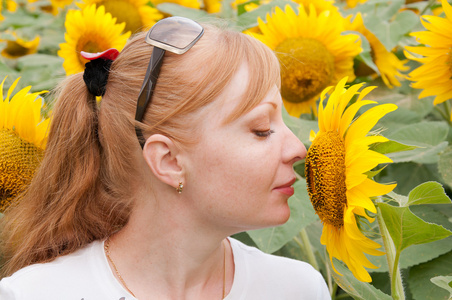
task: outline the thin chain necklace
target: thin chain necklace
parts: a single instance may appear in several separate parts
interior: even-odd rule
[[[110,238],[108,237],[106,241],[104,243],[104,250],[108,260],[112,264],[116,274],[122,284],[131,295],[136,298],[134,294],[128,287],[121,275],[110,255],[110,249],[109,251],[110,243]],[[224,254],[223,261],[223,285],[222,298],[220,299],[224,299],[225,295],[226,281],[226,246],[224,242],[223,243]]]
[[[110,243],[110,238],[107,238],[107,239],[104,244],[104,247],[105,253],[108,259],[113,266],[117,276],[121,282],[122,284],[131,295],[136,298],[136,297],[133,292],[129,289],[121,275],[116,266],[110,255],[110,249],[109,251]]]

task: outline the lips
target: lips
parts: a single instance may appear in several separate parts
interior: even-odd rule
[[[286,183],[282,185],[275,188],[274,190],[275,190],[281,193],[286,195],[291,196],[294,194],[294,188],[291,186],[295,183],[296,179],[297,178],[294,178],[292,179]]]

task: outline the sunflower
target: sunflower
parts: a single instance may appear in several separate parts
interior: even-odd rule
[[[261,0],[256,3],[257,2],[251,2],[248,0],[236,0],[232,2],[231,5],[234,10],[237,10],[239,5],[245,4],[244,7],[245,11],[247,12],[252,11],[258,8],[260,5],[267,4],[271,1],[269,0]]]
[[[3,96],[3,87],[6,77],[0,85],[0,211],[1,213],[30,181],[42,157],[46,144],[46,135],[49,124],[49,119],[43,119],[40,112],[42,106],[42,102],[39,95],[45,92],[28,93],[31,88],[30,86],[21,90],[10,99],[11,95],[19,80],[18,78],[11,86],[8,91],[5,100]]]
[[[109,13],[105,13],[105,6],[100,6],[97,8],[94,4],[84,8],[82,11],[76,10],[68,10],[65,23],[66,30],[65,37],[66,43],[60,44],[60,49],[57,54],[64,59],[63,65],[67,75],[75,74],[84,70],[84,66],[88,61],[80,56],[80,51],[83,51],[92,53],[101,52],[110,48],[115,48],[121,51],[130,35],[130,32],[123,34],[122,33],[126,23],[116,24],[116,19]]]
[[[300,4],[298,16],[288,4],[284,11],[277,6],[273,15],[267,15],[267,24],[258,18],[259,29],[263,33],[249,33],[275,51],[282,67],[281,72],[282,79],[281,93],[283,97],[285,106],[290,115],[297,117],[304,113],[316,112],[316,101],[321,91],[328,86],[335,84],[344,76],[348,76],[350,80],[354,80],[353,58],[361,52],[359,35],[353,34],[343,34],[345,30],[344,24],[345,20],[340,14],[327,11],[317,13],[315,7],[311,4],[308,12]]]
[[[323,101],[329,89],[325,89],[321,97],[318,114],[319,132],[315,134],[311,132],[312,145],[310,147],[306,158],[305,171],[309,195],[314,208],[324,226],[320,242],[326,246],[333,267],[332,257],[334,257],[345,262],[356,278],[362,281],[371,282],[370,276],[364,267],[371,268],[377,268],[365,257],[364,253],[372,255],[384,255],[382,251],[375,250],[382,247],[362,234],[357,223],[357,218],[363,217],[372,222],[373,218],[368,215],[367,211],[376,213],[376,209],[370,197],[386,194],[393,190],[396,184],[382,185],[368,178],[366,173],[380,164],[393,162],[382,154],[369,150],[369,145],[374,143],[388,141],[382,136],[366,136],[371,128],[386,114],[398,108],[393,104],[385,104],[376,106],[368,110],[353,122],[356,113],[361,107],[376,102],[362,99],[375,87],[368,87],[358,92],[363,84],[352,85],[347,91],[344,87],[348,78],[343,78],[331,94],[325,107],[323,107]],[[355,103],[346,108],[354,95],[359,95]]]
[[[348,23],[346,27],[350,30],[360,32],[369,42],[371,49],[372,58],[380,73],[382,79],[388,88],[392,88],[395,86],[401,86],[400,80],[405,77],[399,72],[406,71],[410,68],[405,65],[407,61],[406,60],[402,61],[393,53],[386,50],[385,46],[380,42],[376,36],[365,27],[361,13],[358,13],[352,22]]]
[[[203,1],[204,5],[204,9],[209,13],[217,13],[221,11],[222,0],[205,0]]]
[[[73,3],[75,1],[71,0],[55,0],[45,1],[31,0],[26,1],[29,3],[33,3],[33,5],[28,5],[27,9],[28,9],[33,12],[35,12],[38,7],[41,11],[55,15],[56,15],[62,10]]]
[[[409,34],[415,37],[417,41],[426,46],[414,47],[405,47],[409,52],[423,56],[420,58],[414,56],[405,51],[406,56],[411,59],[420,62],[422,65],[408,74],[408,78],[413,82],[411,87],[424,90],[420,93],[419,98],[423,98],[429,96],[435,96],[434,104],[440,104],[452,98],[452,70],[451,66],[452,60],[452,7],[447,1],[443,0],[442,7],[446,15],[446,18],[428,15],[423,15],[421,19],[423,26],[429,31],[416,32]]]
[[[347,6],[345,7],[349,8],[353,8],[357,6],[359,4],[365,3],[368,0],[345,0]],[[342,0],[343,2],[345,1],[343,0]]]
[[[164,3],[172,3],[187,7],[195,9],[199,9],[201,5],[200,1],[196,0],[151,0],[152,3],[157,6],[158,5]]]
[[[6,47],[2,50],[1,55],[7,58],[14,59],[27,55],[31,54],[36,53],[40,42],[39,36],[37,36],[32,40],[28,40],[19,38],[15,32],[12,32],[11,35],[14,39],[10,40],[6,39],[7,40],[0,40],[1,41],[6,42]]]
[[[52,13],[53,15],[57,15],[60,9],[64,9],[67,6],[71,5],[73,2],[73,0],[50,0],[51,6],[49,7],[47,7],[47,11]]]
[[[131,31],[132,33],[148,29],[154,25],[159,20],[164,17],[157,9],[148,5],[149,0],[83,0],[83,3],[77,5],[82,9],[92,4],[96,4],[98,7],[102,5],[105,7],[105,11],[117,19],[117,23],[125,22],[126,24],[124,32]]]

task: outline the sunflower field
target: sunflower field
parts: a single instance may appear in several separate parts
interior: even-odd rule
[[[281,64],[281,91],[285,108],[283,115],[287,125],[309,149],[306,158],[295,166],[298,179],[294,186],[295,194],[289,201],[292,216],[283,226],[240,233],[237,238],[266,252],[307,261],[323,274],[333,299],[433,299],[452,299],[452,77],[452,5],[446,0],[221,0],[17,0],[0,0],[0,216],[29,183],[45,152],[46,136],[54,100],[50,92],[64,77],[83,71],[86,61],[79,52],[101,52],[110,48],[122,49],[132,34],[148,29],[160,19],[174,15],[217,24],[252,36],[273,49]]]

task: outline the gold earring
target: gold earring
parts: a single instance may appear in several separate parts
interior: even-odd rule
[[[176,187],[176,191],[180,194],[182,193],[183,187],[183,183],[181,182],[179,182],[179,185],[177,189]]]

